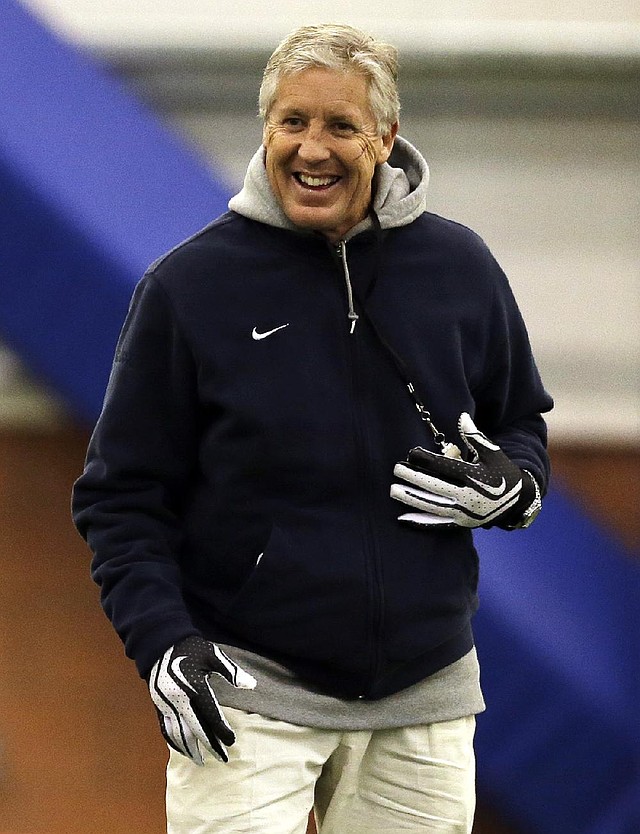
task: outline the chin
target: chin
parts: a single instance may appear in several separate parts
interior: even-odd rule
[[[329,234],[331,230],[336,228],[336,224],[329,218],[316,211],[311,211],[303,209],[293,209],[295,210],[285,212],[290,220],[298,227],[319,232],[325,234]]]

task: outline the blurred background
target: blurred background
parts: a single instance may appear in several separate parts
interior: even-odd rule
[[[540,520],[526,535],[481,535],[479,542],[484,571],[477,635],[489,708],[478,729],[479,834],[636,834],[640,833],[639,621],[640,461],[640,290],[638,209],[640,189],[640,10],[632,0],[570,2],[481,0],[393,4],[364,0],[293,3],[144,0],[0,0],[0,718],[0,834],[156,834],[163,830],[163,766],[166,757],[147,694],[101,611],[88,574],[89,555],[69,522],[70,486],[81,470],[88,434],[99,410],[115,342],[133,287],[148,263],[224,210],[261,138],[256,97],[265,61],[281,37],[299,25],[333,20],[355,24],[400,47],[401,134],[421,150],[431,166],[430,209],[472,227],[484,238],[506,271],[523,312],[543,378],[557,403],[548,420],[555,486]]]

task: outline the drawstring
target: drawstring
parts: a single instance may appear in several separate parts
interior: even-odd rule
[[[346,243],[342,239],[337,248],[342,264],[344,277],[346,286],[348,305],[348,318],[351,322],[350,334],[354,333],[356,324],[359,318],[358,314],[355,312],[352,288],[346,254]]]

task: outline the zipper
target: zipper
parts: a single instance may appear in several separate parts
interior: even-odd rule
[[[370,625],[371,643],[370,686],[374,683],[378,676],[381,663],[381,642],[383,626],[384,594],[379,552],[374,532],[372,484],[374,480],[371,476],[371,465],[370,442],[366,424],[366,411],[362,389],[362,341],[357,337],[350,342],[357,440],[359,487],[362,497],[361,506],[366,562],[369,574],[371,610],[369,619]]]
[[[361,498],[362,529],[369,594],[370,611],[368,616],[370,671],[369,687],[376,681],[380,667],[380,648],[383,624],[384,594],[381,578],[380,558],[374,533],[373,516],[373,506],[370,443],[366,426],[366,412],[362,381],[362,342],[355,330],[359,317],[355,310],[353,294],[347,259],[346,245],[345,241],[341,241],[335,248],[340,261],[347,292],[348,318],[351,323],[349,335],[355,337],[348,340],[348,346],[352,380],[353,414],[355,432],[357,463],[358,487]]]

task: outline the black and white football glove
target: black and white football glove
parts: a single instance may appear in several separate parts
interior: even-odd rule
[[[458,427],[461,437],[473,456],[471,463],[462,460],[456,447],[453,455],[435,453],[418,447],[411,450],[406,462],[398,463],[394,468],[394,475],[405,483],[393,483],[390,496],[415,510],[398,516],[400,521],[419,526],[458,526],[470,528],[497,525],[510,529],[529,527],[541,508],[540,490],[533,476],[516,465],[476,427],[469,414],[464,413],[460,415]]]
[[[228,761],[227,747],[235,743],[235,734],[226,720],[208,680],[211,674],[218,674],[235,687],[253,689],[256,684],[255,679],[236,664],[215,644],[198,636],[191,636],[181,641],[166,651],[162,658],[153,665],[149,681],[150,694],[157,710],[161,731],[168,745],[199,765],[203,764],[202,747],[224,762]]]

